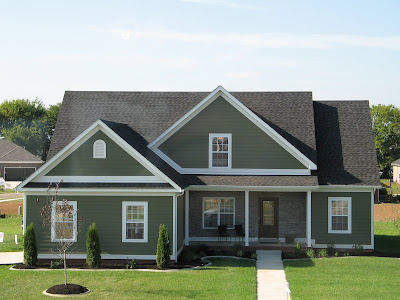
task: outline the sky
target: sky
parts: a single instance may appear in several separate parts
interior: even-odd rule
[[[16,1],[0,0],[0,101],[20,98],[41,99],[47,106],[62,101],[65,90],[156,91],[213,91],[219,84],[229,91],[312,91],[314,100],[370,100],[370,104],[393,104],[400,108],[400,71],[400,1],[340,1],[260,1],[219,0],[109,1]]]

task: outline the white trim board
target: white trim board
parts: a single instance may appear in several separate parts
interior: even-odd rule
[[[306,192],[311,190],[314,191],[318,190],[318,186],[261,186],[227,186],[207,185],[201,186],[203,185],[191,185],[184,190],[197,191],[253,191],[264,191],[269,192],[267,191],[284,192]]]
[[[205,98],[158,137],[149,144],[148,147],[158,154],[163,153],[157,148],[204,109],[220,96],[224,98],[229,103],[269,136],[282,147],[303,164],[308,170],[316,170],[318,166],[314,163],[267,124],[256,115],[232,95],[221,86],[219,86]],[[171,161],[165,160],[169,163]]]
[[[39,169],[20,184],[17,188],[17,190],[24,191],[24,186],[31,181],[35,182],[43,180],[44,175],[53,168],[65,158],[79,147],[98,131],[100,130],[136,160],[154,175],[171,184],[175,188],[177,192],[181,192],[181,188],[174,182],[157,168],[124,140],[105,124],[101,120],[97,120],[71,142],[60,151],[56,155],[43,165]]]

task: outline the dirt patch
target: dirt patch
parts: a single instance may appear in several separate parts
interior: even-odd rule
[[[21,199],[20,201],[16,201],[0,202],[0,210],[1,214],[12,215],[17,215],[18,213],[18,207],[21,206],[23,212],[23,202]]]
[[[74,284],[69,284],[65,285],[63,284],[59,284],[61,285],[56,285],[46,290],[47,293],[52,294],[70,295],[75,294],[81,294],[86,293],[90,290],[80,285]]]
[[[374,221],[386,221],[394,219],[400,218],[400,204],[390,203],[381,203],[379,204],[375,204],[374,207]]]

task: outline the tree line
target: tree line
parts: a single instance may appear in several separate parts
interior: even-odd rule
[[[28,151],[46,161],[51,139],[54,131],[61,103],[59,103],[46,107],[43,102],[37,99],[31,101],[27,99],[4,100],[0,105],[0,137],[7,139],[24,148]]]
[[[61,103],[47,107],[38,99],[31,101],[27,99],[17,99],[13,100],[6,100],[0,104],[0,136],[10,140],[20,146],[24,147],[30,152],[36,155],[45,161],[55,127]],[[372,124],[377,154],[378,162],[385,178],[391,177],[391,163],[400,158],[400,109],[392,105],[380,105],[372,105],[371,112]]]

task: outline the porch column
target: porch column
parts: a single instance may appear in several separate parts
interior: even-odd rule
[[[312,246],[311,237],[311,227],[312,211],[311,206],[312,200],[311,195],[311,191],[307,191],[307,206],[306,219],[307,217],[306,224],[306,233],[307,247],[311,247]]]
[[[245,246],[249,246],[249,191],[245,191]]]
[[[189,190],[186,190],[185,193],[185,245],[189,246]]]

